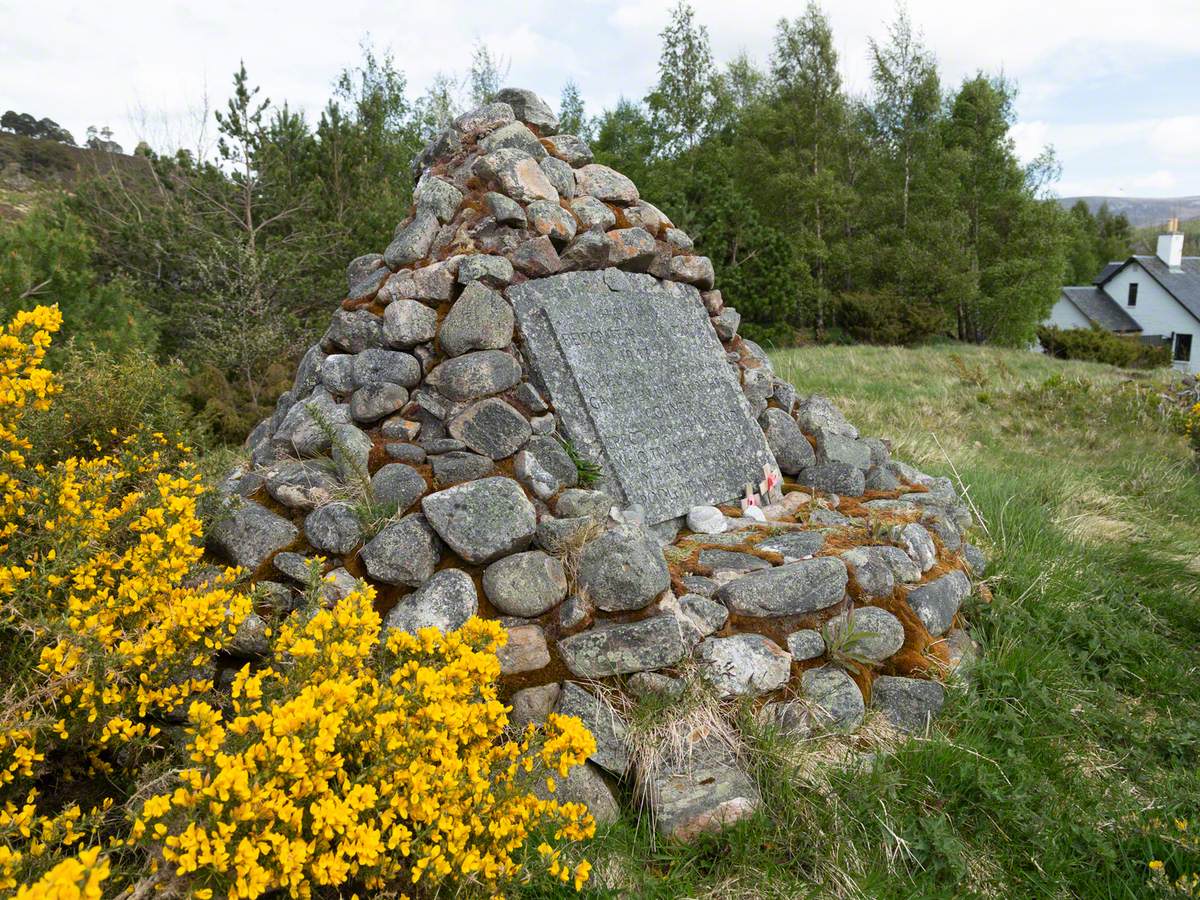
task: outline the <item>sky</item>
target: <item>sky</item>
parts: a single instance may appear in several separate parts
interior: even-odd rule
[[[82,140],[88,125],[109,126],[128,151],[142,138],[158,149],[199,146],[212,139],[211,113],[206,135],[200,128],[206,95],[210,107],[224,106],[232,73],[242,59],[264,95],[317,116],[339,71],[357,61],[362,40],[391,51],[415,98],[439,72],[461,76],[469,68],[472,46],[481,41],[510,66],[506,84],[534,89],[555,106],[565,81],[574,80],[592,114],[624,97],[641,98],[655,81],[660,37],[672,4],[666,0],[391,0],[294,0],[286,5],[252,0],[191,2],[0,0],[0,107],[52,118]],[[1007,75],[1019,88],[1013,137],[1020,156],[1027,160],[1052,144],[1062,167],[1057,194],[1164,197],[1200,194],[1200,1],[1163,0],[1131,6],[1127,0],[908,0],[910,16],[939,62],[944,85],[952,86],[979,70]],[[800,0],[692,0],[699,21],[708,27],[716,61],[724,63],[743,50],[765,66],[776,21],[802,13]],[[883,39],[897,9],[894,0],[825,0],[846,86],[856,94],[869,92],[869,38]]]

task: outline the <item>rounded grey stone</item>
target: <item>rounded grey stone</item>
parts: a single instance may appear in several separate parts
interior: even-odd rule
[[[729,616],[729,611],[725,606],[699,594],[686,594],[677,600],[681,611],[695,626],[699,637],[704,638],[717,632],[723,628]]]
[[[576,219],[557,203],[549,201],[536,201],[527,206],[526,213],[532,228],[539,234],[548,237],[558,246],[563,246],[576,235]]]
[[[352,358],[352,374],[354,385],[358,387],[376,383],[389,383],[411,388],[419,383],[421,374],[420,365],[412,354],[391,350],[372,348],[363,351]]]
[[[890,564],[878,551],[876,547],[856,547],[839,554],[861,591],[870,597],[891,597],[895,587],[895,578]]]
[[[844,670],[831,666],[824,666],[806,671],[801,676],[801,686],[804,697],[820,708],[826,723],[835,730],[852,731],[862,724],[865,713],[865,706],[862,694],[856,684]]]
[[[610,612],[643,609],[658,595],[670,586],[670,574],[658,544],[644,527],[626,525],[609,530],[586,545],[580,555],[578,583],[598,608]]]
[[[448,182],[431,174],[426,174],[420,179],[414,192],[413,199],[419,209],[426,209],[433,213],[441,223],[449,222],[454,216],[463,199],[463,193]]]
[[[549,650],[544,630],[540,625],[531,623],[520,625],[506,625],[507,643],[497,651],[497,657],[501,662],[501,675],[511,675],[540,670],[546,667],[551,661]]]
[[[441,325],[438,335],[439,347],[449,356],[459,356],[471,350],[502,349],[512,342],[515,318],[512,309],[499,293],[487,287],[481,282],[471,282],[454,303]]]
[[[388,613],[384,621],[385,630],[396,629],[415,634],[420,628],[433,627],[444,633],[459,629],[469,619],[478,613],[478,602],[473,581],[466,573],[456,569],[445,569],[432,574],[414,593],[402,598]]]
[[[584,804],[599,826],[609,825],[620,819],[620,810],[615,793],[597,765],[585,761],[583,765],[572,767],[565,779],[556,772],[553,777],[556,783],[556,792],[549,794],[544,780],[537,781],[534,786],[534,794],[543,799],[555,799],[561,803],[571,802]]]
[[[520,204],[503,194],[496,192],[487,192],[484,198],[491,216],[500,224],[517,227],[525,227],[527,219]]]
[[[578,483],[578,468],[560,441],[548,435],[537,435],[530,438],[525,446],[528,451],[547,472],[556,479],[559,485],[565,488],[574,488]]]
[[[517,482],[507,477],[491,477],[461,484],[426,496],[420,504],[431,526],[448,545],[467,562],[474,564],[490,563],[496,559],[527,548],[536,530],[536,513]]]
[[[863,635],[847,649],[855,656],[870,662],[879,662],[893,655],[901,649],[905,640],[905,632],[902,623],[888,611],[877,607],[857,606],[850,617],[844,612],[829,621],[826,626],[843,632],[848,626],[848,622],[852,620],[852,631]]]
[[[561,198],[569,200],[575,195],[575,183],[574,174],[570,165],[562,160],[548,156],[540,160],[540,166],[548,179],[558,192]]]
[[[469,401],[500,393],[518,384],[521,377],[520,364],[508,354],[495,349],[471,352],[445,361],[432,370],[425,382],[450,400],[459,401]]]
[[[821,557],[792,563],[771,569],[750,573],[725,584],[718,592],[716,599],[724,603],[735,614],[760,617],[805,614],[824,609],[841,601],[845,593],[848,578],[846,567],[838,558]]]
[[[770,538],[757,544],[758,549],[773,552],[779,553],[786,559],[797,560],[814,555],[823,547],[825,535],[818,531],[791,531]]]
[[[597,230],[605,233],[616,225],[616,214],[605,204],[591,196],[577,197],[570,202],[571,209],[585,231]]]
[[[601,201],[626,206],[633,204],[639,199],[637,187],[629,178],[606,166],[594,163],[583,166],[575,171],[576,178],[577,194],[592,196]]]
[[[279,460],[263,471],[263,480],[269,496],[287,508],[307,511],[329,501],[337,489],[336,474],[328,465],[317,461]]]
[[[540,130],[550,133],[558,129],[558,119],[551,108],[535,93],[527,89],[507,87],[498,92],[495,99],[499,102],[510,106],[515,117],[520,121],[536,127]]]
[[[783,473],[793,475],[815,463],[815,452],[794,420],[784,410],[776,408],[768,408],[759,419],[770,449]]]
[[[509,701],[512,708],[509,718],[509,725],[521,730],[528,724],[545,722],[549,714],[554,711],[561,689],[558,682],[516,690]]]
[[[579,167],[592,162],[594,158],[593,154],[587,143],[578,136],[563,134],[550,136],[546,140],[551,144],[551,152],[555,157],[563,160],[573,167]]]
[[[863,470],[852,465],[839,462],[829,462],[806,467],[797,474],[796,479],[799,484],[809,488],[835,494],[850,496],[861,496],[865,490],[865,478]]]
[[[945,695],[944,687],[939,682],[896,676],[879,676],[872,684],[872,708],[879,709],[898,728],[907,732],[924,732],[932,719],[938,715],[944,703]]]
[[[745,633],[726,637],[710,637],[700,643],[695,654],[699,663],[701,675],[713,686],[722,697],[743,696],[758,696],[780,688],[789,680],[792,656],[763,635]]]
[[[348,553],[360,543],[363,537],[362,526],[357,515],[349,504],[342,502],[333,502],[318,507],[305,518],[304,529],[306,539],[315,549],[340,555]]]
[[[715,572],[733,572],[741,574],[753,571],[763,570],[772,568],[772,564],[750,553],[720,549],[705,549],[700,552],[698,560],[699,564]]]
[[[486,153],[501,149],[509,148],[523,151],[539,161],[547,157],[547,152],[533,133],[526,125],[520,122],[513,122],[499,127],[478,142],[480,150]]]
[[[385,251],[384,258],[387,264],[394,269],[420,260],[428,254],[439,229],[438,216],[430,209],[419,207],[412,219],[398,228],[391,242]]]
[[[465,257],[460,263],[457,277],[460,284],[466,285],[478,280],[488,287],[504,288],[513,278],[513,266],[504,256],[485,254],[475,254]]]
[[[567,681],[562,684],[556,710],[559,714],[578,717],[595,738],[596,750],[589,758],[595,763],[619,778],[624,776],[630,765],[630,750],[628,740],[628,726],[624,719],[602,695],[594,693],[573,682]]]
[[[383,337],[389,345],[395,347],[410,348],[433,339],[437,332],[437,312],[419,301],[401,298],[394,301],[385,308],[383,319]]]
[[[324,358],[320,368],[320,381],[331,392],[337,394],[349,394],[355,389],[354,368],[355,354],[332,354]]]
[[[658,669],[676,664],[687,655],[689,648],[681,623],[673,615],[659,615],[633,622],[598,625],[588,630],[559,640],[559,650],[568,669],[576,676],[582,678],[600,678]]]
[[[383,340],[382,321],[380,317],[366,310],[356,310],[350,311],[339,309],[333,315],[330,326],[322,341],[322,346],[331,349],[338,349],[348,353],[358,353],[365,349],[382,346]]]
[[[816,452],[818,464],[839,463],[865,471],[872,466],[870,448],[866,443],[831,430],[819,428],[813,433],[816,443]]]
[[[612,498],[603,492],[599,491],[575,488],[563,491],[556,500],[555,507],[556,514],[561,517],[585,517],[602,521],[606,519],[613,504]]]
[[[350,408],[352,417],[358,422],[374,422],[401,409],[408,401],[408,390],[399,384],[380,382],[359,387],[350,397]]]
[[[910,606],[933,637],[940,637],[950,628],[963,600],[970,593],[970,582],[963,572],[956,570],[913,589],[908,595],[907,599]]]
[[[532,618],[538,617],[563,601],[566,597],[568,585],[562,562],[539,549],[514,554],[491,563],[485,570],[482,577],[483,589],[490,603],[504,614]]]
[[[391,463],[380,467],[371,478],[371,491],[375,503],[388,507],[397,512],[404,512],[423,496],[427,489],[427,485],[422,475],[415,469],[405,463]]]
[[[376,580],[391,584],[419,587],[432,576],[441,558],[441,543],[423,515],[411,514],[387,525],[363,547],[360,555],[369,575]]]
[[[253,501],[241,500],[229,514],[219,517],[209,532],[209,543],[233,564],[253,572],[274,553],[292,544],[298,536],[298,529],[289,521]]]
[[[796,661],[804,661],[819,657],[825,653],[825,643],[820,633],[812,629],[802,629],[788,635],[787,640],[788,650]]]
[[[491,458],[467,451],[453,451],[431,457],[431,466],[435,482],[442,487],[446,487],[463,482],[484,478],[496,470]]]
[[[463,442],[467,447],[494,460],[502,459],[513,455],[530,440],[531,432],[530,424],[523,415],[503,400],[494,397],[475,402],[449,421],[448,429],[452,437]]]

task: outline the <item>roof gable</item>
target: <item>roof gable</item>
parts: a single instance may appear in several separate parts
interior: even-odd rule
[[[1141,332],[1141,326],[1103,290],[1093,286],[1069,286],[1062,288],[1062,295],[1090,321],[1110,331],[1117,332]]]

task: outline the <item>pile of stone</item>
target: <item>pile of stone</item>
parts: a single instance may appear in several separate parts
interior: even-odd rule
[[[763,718],[793,733],[855,729],[871,705],[901,730],[924,730],[943,703],[942,679],[970,646],[958,612],[984,562],[963,536],[972,518],[951,484],[892,459],[887,443],[861,435],[830,402],[776,378],[762,349],[738,335],[739,315],[714,287],[713,264],[626,177],[596,162],[580,137],[558,134],[554,113],[529,91],[506,89],[493,102],[458,118],[419,158],[413,209],[382,254],[361,256],[348,266],[347,294],[323,338],[303,356],[292,388],[246,441],[249,462],[225,481],[226,513],[210,530],[211,549],[248,571],[277,608],[298,594],[315,564],[326,574],[325,601],[334,604],[364,578],[379,590],[387,629],[456,628],[474,614],[502,619],[510,636],[501,658],[515,722],[530,721],[556,710],[580,715],[597,736],[597,754],[561,788],[568,797],[586,799],[601,818],[616,815],[616,782],[639,778],[662,832],[684,837],[747,814],[759,803],[752,782],[721,747],[697,746],[694,767],[665,773],[632,772],[626,723],[604,696],[612,690],[673,694],[692,671],[716,698],[749,698]],[[254,617],[240,646],[248,655],[263,651],[262,620]]]

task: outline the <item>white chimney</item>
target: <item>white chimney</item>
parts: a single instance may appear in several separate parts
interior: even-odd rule
[[[1169,268],[1177,268],[1181,266],[1184,239],[1184,235],[1178,232],[1160,235],[1157,240],[1157,250],[1156,254]]]

